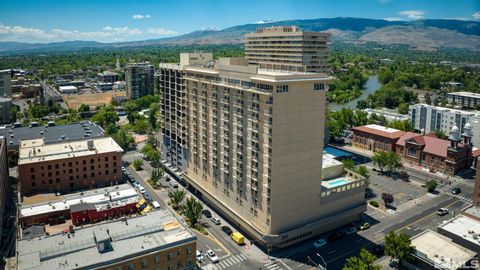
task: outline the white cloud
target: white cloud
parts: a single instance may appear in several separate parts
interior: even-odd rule
[[[480,11],[478,12],[476,12],[472,14],[472,17],[477,20],[480,20]]]
[[[378,0],[378,2],[382,3],[380,4],[384,4],[394,1],[392,0]]]
[[[408,11],[403,11],[399,12],[399,14],[407,17],[410,19],[418,20],[424,18],[425,12],[421,10],[406,10]]]
[[[11,26],[0,24],[0,41],[35,42],[49,42],[75,40],[82,40],[106,42],[114,42],[138,39],[151,38],[152,36],[167,35],[174,35],[178,33],[171,30],[160,28],[148,28],[144,30],[137,28],[131,28],[126,26],[122,27],[118,27],[106,26],[101,29],[94,31],[67,30],[58,28],[51,29],[50,31],[34,28],[30,28],[19,26]]]
[[[146,34],[161,35],[173,35],[178,34],[177,32],[170,30],[162,28],[147,28]]]
[[[139,20],[143,19],[147,19],[151,18],[151,16],[147,14],[147,15],[136,14],[131,17],[134,19]]]
[[[383,18],[384,20],[391,21],[403,21],[404,19],[397,17],[386,17],[388,18]]]

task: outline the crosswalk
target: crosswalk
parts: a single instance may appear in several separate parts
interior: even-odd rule
[[[278,261],[271,261],[265,264],[264,265],[265,269],[270,270],[278,270],[282,269],[281,266]]]
[[[443,193],[448,196],[457,198],[463,201],[464,202],[471,204],[472,202],[472,198],[467,197],[460,194],[453,194],[449,192],[445,192],[447,193]]]
[[[374,219],[379,221],[384,219],[386,216],[386,214],[381,212],[377,210],[370,210],[372,211],[367,211],[367,215]]]
[[[247,258],[244,254],[239,254],[237,255],[230,256],[228,257],[220,260],[218,263],[214,264],[211,263],[207,265],[204,269],[213,270],[228,269],[232,268],[232,266],[240,263],[246,260]]]

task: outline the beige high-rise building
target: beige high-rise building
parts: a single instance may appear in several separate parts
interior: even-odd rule
[[[202,194],[203,198],[260,242],[273,247],[283,247],[357,220],[365,209],[364,190],[364,181],[349,177],[328,182],[322,182],[322,164],[327,82],[331,79],[320,73],[304,73],[271,71],[248,65],[247,59],[225,58],[220,60],[212,67],[187,66],[183,69],[188,103],[188,140],[190,153],[184,180]]]
[[[245,57],[251,65],[257,65],[263,68],[285,70],[304,72],[314,72],[329,73],[328,60],[328,44],[331,34],[324,32],[304,32],[295,26],[273,26],[275,27],[259,28],[253,33],[245,35]]]
[[[365,198],[365,179],[349,171],[343,176],[343,166],[323,157],[323,146],[326,104],[326,93],[330,79],[326,74],[327,45],[329,34],[304,32],[295,27],[278,27],[264,29],[247,35],[246,58],[225,58],[213,62],[210,54],[198,53],[182,54],[180,64],[160,64],[159,90],[162,96],[162,114],[164,125],[162,132],[162,161],[170,170],[183,172],[182,179],[214,208],[247,234],[248,238],[272,248],[287,246],[358,220],[366,209]],[[278,46],[278,53],[288,54],[278,62],[267,57],[264,62],[257,62],[253,50],[264,51],[256,40],[266,38],[265,47],[276,47],[276,39],[285,41],[286,46]]]

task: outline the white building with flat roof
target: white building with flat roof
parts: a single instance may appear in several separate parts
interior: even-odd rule
[[[368,114],[368,118],[369,117],[374,114],[383,116],[389,121],[403,121],[408,120],[410,119],[408,115],[405,115],[393,112],[389,110],[379,109],[372,109],[368,108],[370,109],[364,109],[363,111]]]
[[[464,247],[472,250],[476,252],[476,253],[480,253],[480,223],[479,221],[464,215],[459,215],[445,222],[437,227],[437,232],[452,239],[454,243],[456,243]]]
[[[74,86],[69,85],[67,86],[59,86],[59,90],[60,94],[76,94],[78,92],[78,88]]]
[[[414,263],[402,262],[402,265],[409,269],[449,269],[454,270],[466,265],[474,258],[477,253],[474,251],[470,250],[455,243],[450,239],[436,232],[430,230],[426,230],[411,238],[411,244],[415,250],[412,255],[414,258]]]
[[[448,93],[446,94],[446,98],[449,103],[454,104],[461,106],[465,108],[474,108],[480,105],[480,95],[479,93],[467,92],[451,92],[453,93]],[[454,86],[458,86],[457,83],[449,82]]]

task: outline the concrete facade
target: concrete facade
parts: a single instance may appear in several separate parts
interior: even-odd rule
[[[147,63],[128,63],[125,70],[126,92],[128,99],[135,99],[140,98],[147,95],[153,95],[154,87],[154,66]]]
[[[4,136],[0,136],[0,235],[2,235],[3,227],[4,229],[3,223],[4,213],[5,207],[7,203],[11,198],[10,191],[11,187],[10,183],[8,163],[6,137]]]
[[[329,78],[319,73],[301,73],[264,70],[254,66],[249,66],[246,59],[227,58],[220,60],[211,67],[186,66],[184,76],[187,94],[189,119],[188,126],[189,160],[184,177],[207,201],[262,243],[274,247],[283,247],[357,220],[365,209],[364,184],[336,195],[328,196],[320,199],[322,190],[322,163],[326,97]]]
[[[0,70],[0,97],[11,97],[12,93],[12,84],[11,80],[12,76],[12,70],[8,69],[6,70]]]
[[[248,59],[249,64],[269,69],[305,72],[313,72],[328,73],[330,70],[328,66],[328,45],[331,34],[324,32],[304,32],[295,26],[274,26],[265,28],[259,28],[253,33],[245,34],[245,58]]]
[[[449,103],[452,104],[463,107],[464,108],[475,108],[479,106],[480,106],[480,94],[476,93],[468,92],[452,92],[446,94],[446,98]]]
[[[162,154],[162,160],[173,168],[180,171],[184,171],[187,165],[189,152],[188,153],[187,122],[187,100],[184,76],[184,67],[188,65],[205,65],[214,59],[212,53],[180,53],[180,64],[159,64],[159,82],[158,89],[162,98],[161,111],[162,123],[163,123],[160,141],[160,150]]]
[[[473,203],[472,203],[474,207],[480,207],[480,162],[477,162],[477,167],[475,180],[473,193],[472,196]]]
[[[328,45],[331,34],[324,32],[304,32],[295,26],[274,26],[266,28],[259,28],[253,33],[246,34],[245,39],[245,58],[249,60],[249,64],[269,69],[305,72],[313,72],[328,73],[330,70],[328,64]]]
[[[10,111],[12,107],[12,102],[11,98],[0,98],[0,120],[2,124],[6,124],[10,123]]]
[[[79,189],[100,187],[118,184],[122,179],[122,170],[121,172],[123,150],[113,139],[109,138],[102,138],[53,144],[44,144],[43,139],[26,140],[21,142],[18,165],[18,178],[20,186],[20,191],[22,195],[26,195],[38,192],[58,192],[67,193]]]
[[[480,147],[480,112],[476,111],[470,111],[460,110],[424,104],[416,104],[414,105],[410,105],[409,112],[410,119],[414,128],[418,130],[422,130],[426,133],[434,132],[438,130],[442,131],[444,134],[448,135],[451,129],[455,126],[459,128],[462,134],[464,131],[464,126],[469,122],[472,126],[472,142],[475,147]]]

